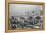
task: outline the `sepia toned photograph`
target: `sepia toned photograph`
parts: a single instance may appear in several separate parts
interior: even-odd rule
[[[43,11],[43,5],[38,5],[26,4],[9,4],[8,8],[9,6],[9,19],[8,26],[8,30],[17,30],[15,29],[19,30],[21,29],[21,30],[25,29],[29,30],[33,29],[32,30],[34,29],[41,30],[43,29],[43,16],[44,18]]]

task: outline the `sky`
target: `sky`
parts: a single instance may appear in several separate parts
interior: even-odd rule
[[[33,5],[21,4],[9,4],[9,12],[10,16],[26,16],[24,15],[28,16],[32,16],[32,11],[34,11],[34,15],[40,15],[40,10],[42,10],[42,5]]]

